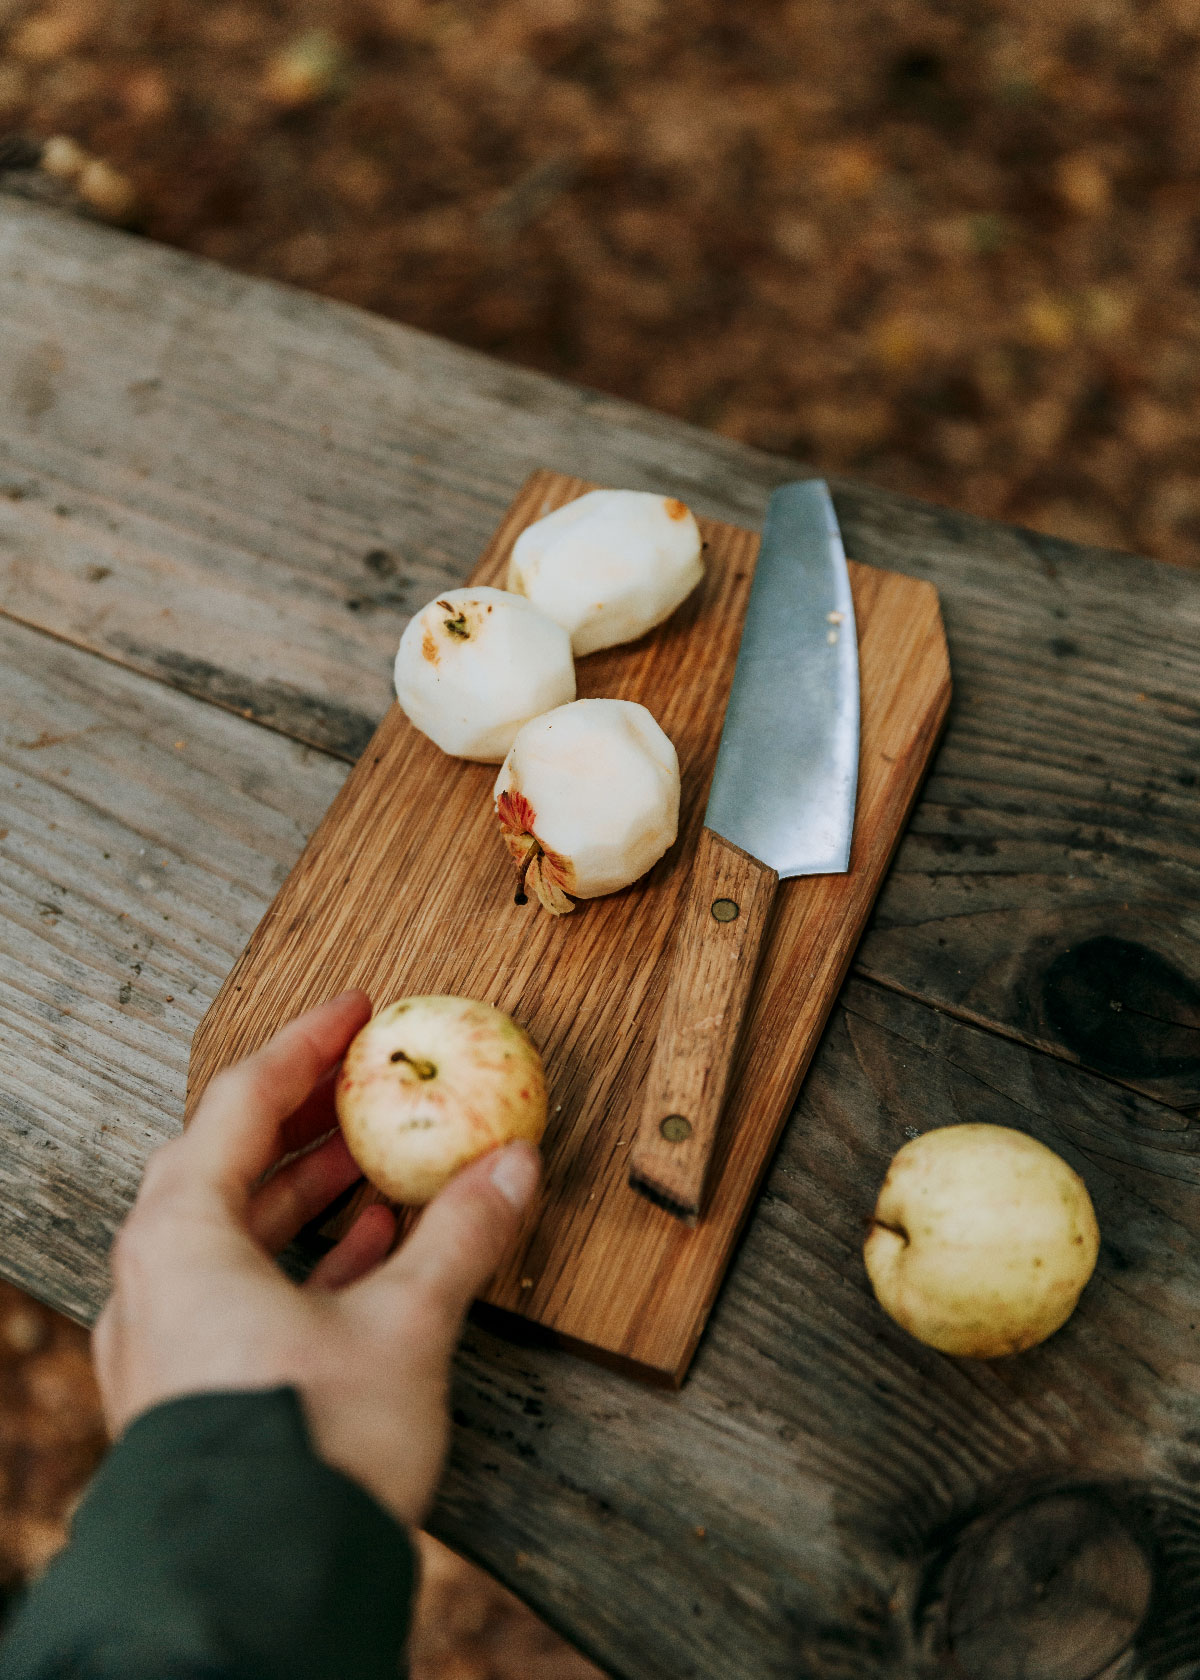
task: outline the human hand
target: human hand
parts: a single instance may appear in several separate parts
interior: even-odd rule
[[[527,1143],[512,1143],[463,1169],[424,1210],[415,1229],[392,1255],[396,1221],[389,1207],[370,1205],[299,1288],[270,1258],[360,1176],[339,1132],[263,1180],[283,1156],[312,1142],[335,1125],[332,1076],[350,1041],[372,1012],[366,994],[351,991],[297,1018],[255,1055],[213,1078],[186,1132],[151,1155],[134,1209],[117,1237],[112,1254],[113,1291],[95,1326],[93,1349],[106,1421],[114,1438],[139,1414],[164,1400],[204,1391],[295,1386],[301,1397],[317,1452],[370,1490],[400,1521],[417,1527],[432,1501],[448,1440],[447,1396],[450,1360],[467,1310],[512,1245],[539,1180],[539,1156]]]

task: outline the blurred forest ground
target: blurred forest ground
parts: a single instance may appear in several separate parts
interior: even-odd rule
[[[374,309],[488,352],[601,388],[830,470],[1058,534],[1200,564],[1200,0],[480,0],[0,0],[0,132],[69,137],[102,161],[78,183],[97,210],[171,244]],[[58,147],[52,166],[71,175],[81,160]]]
[[[816,466],[1055,534],[1200,563],[1200,0],[540,0],[0,0],[0,155],[24,184],[179,247],[361,305],[494,354],[619,394]],[[103,1443],[82,1333],[0,1285],[0,1587],[38,1569],[61,1542],[66,1512]],[[431,1548],[414,1680],[581,1680],[595,1673],[481,1576]]]

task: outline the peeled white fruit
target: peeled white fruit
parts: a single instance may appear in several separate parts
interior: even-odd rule
[[[526,528],[515,541],[508,572],[508,588],[523,595],[569,631],[576,656],[636,638],[667,618],[702,579],[701,538],[694,516],[682,502],[649,493],[623,490],[592,490]]]
[[[398,701],[411,722],[448,754],[485,762],[501,762],[525,721],[575,698],[576,682],[569,637],[561,627],[523,597],[487,586],[453,589],[425,606],[404,629],[395,661],[394,678]]]
[[[675,748],[645,706],[618,699],[585,699],[558,708],[523,726],[501,768],[494,790],[502,834],[520,873],[520,886],[557,915],[574,909],[571,897],[590,898],[617,891],[641,877],[676,840],[681,779]]]
[[[449,996],[416,996],[394,1002],[378,1013],[351,1042],[335,1087],[336,1111],[349,1151],[368,1179],[394,1201],[416,1205],[429,1201],[449,1178],[478,1156],[517,1138],[539,1143],[548,1117],[546,1086],[540,1055],[522,1028],[507,1015],[484,1002]]]
[[[881,1190],[863,1255],[878,1300],[890,1316],[921,1341],[950,1354],[987,1359],[1020,1351],[1048,1337],[1068,1319],[1096,1263],[1100,1234],[1084,1181],[1052,1150],[1021,1131],[982,1123],[941,1127],[918,1136],[896,1152]]]

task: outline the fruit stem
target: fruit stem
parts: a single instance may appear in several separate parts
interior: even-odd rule
[[[419,1080],[428,1080],[434,1078],[437,1072],[436,1066],[429,1061],[411,1058],[402,1050],[396,1050],[391,1055],[389,1060],[393,1063],[405,1063],[411,1067]]]

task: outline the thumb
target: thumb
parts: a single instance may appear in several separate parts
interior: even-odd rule
[[[513,1246],[542,1176],[540,1153],[526,1141],[515,1141],[482,1157],[454,1177],[424,1209],[417,1224],[400,1249],[355,1290],[367,1306],[391,1317],[416,1294],[434,1309],[439,1326],[444,1326],[447,1352],[457,1338],[465,1314]]]

